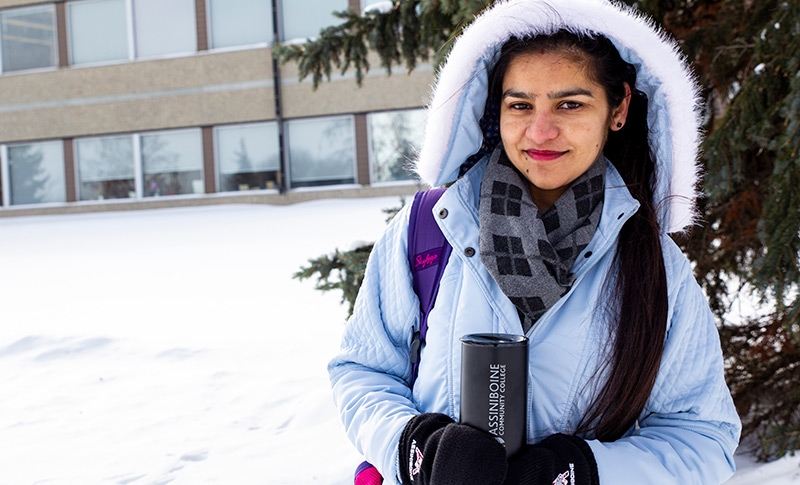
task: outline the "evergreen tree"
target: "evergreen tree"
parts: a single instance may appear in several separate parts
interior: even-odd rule
[[[760,456],[767,460],[800,448],[800,250],[800,0],[626,0],[628,4],[647,12],[679,41],[702,86],[707,133],[702,158],[706,173],[700,201],[701,225],[679,242],[695,264],[696,276],[705,289],[720,324],[728,381],[744,425],[743,436],[761,440]],[[354,12],[340,12],[343,24],[323,30],[316,41],[278,49],[284,62],[297,61],[301,78],[311,75],[315,86],[336,67],[343,71],[354,68],[359,84],[369,66],[366,55],[371,48],[377,53],[384,69],[403,64],[411,71],[419,61],[433,60],[438,64],[446,57],[452,37],[493,1],[461,0],[394,0],[392,9],[360,15]],[[744,322],[730,322],[725,319],[739,290],[752,292],[762,300],[762,306]]]
[[[723,326],[721,333],[726,357],[728,382],[744,424],[743,436],[761,438],[760,457],[770,459],[800,448],[800,299],[797,286],[800,281],[800,123],[800,2],[777,0],[750,2],[729,0],[694,2],[693,9],[675,10],[664,16],[664,22],[683,42],[684,50],[693,63],[705,90],[708,124],[703,157],[706,173],[702,206],[703,223],[683,245],[696,265],[696,271]],[[738,290],[751,291],[763,301],[760,311],[743,322],[727,322],[723,318]],[[741,288],[731,286],[731,281],[741,281]]]

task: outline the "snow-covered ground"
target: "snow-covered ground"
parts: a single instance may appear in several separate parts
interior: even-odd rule
[[[129,485],[186,484],[349,484],[359,457],[346,439],[330,400],[325,365],[337,348],[346,312],[338,294],[323,294],[313,289],[313,281],[300,282],[290,277],[307,259],[362,240],[374,240],[385,225],[382,209],[399,205],[397,197],[353,200],[325,200],[289,206],[236,205],[195,208],[0,219],[0,484],[112,484]],[[768,485],[800,483],[799,458],[791,457],[763,466],[742,455],[740,469],[729,485]]]

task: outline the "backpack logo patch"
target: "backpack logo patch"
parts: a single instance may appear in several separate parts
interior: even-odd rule
[[[441,256],[444,248],[437,248],[415,255],[414,260],[414,271],[419,271],[430,267],[438,263],[441,258]]]

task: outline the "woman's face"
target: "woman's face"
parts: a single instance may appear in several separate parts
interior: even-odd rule
[[[542,210],[549,208],[573,182],[591,166],[601,152],[606,140],[609,129],[619,129],[617,123],[625,123],[629,95],[617,109],[609,106],[604,88],[588,77],[586,63],[572,55],[561,52],[536,52],[519,55],[511,61],[503,78],[500,111],[500,132],[505,151],[511,162],[528,180],[533,201]]]

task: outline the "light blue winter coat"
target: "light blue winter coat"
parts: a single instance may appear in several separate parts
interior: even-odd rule
[[[624,438],[610,443],[588,441],[598,465],[600,483],[612,485],[643,484],[719,484],[733,474],[733,457],[741,426],[724,380],[719,336],[705,298],[693,276],[690,264],[666,233],[682,229],[692,221],[696,172],[697,118],[693,115],[695,87],[673,46],[643,20],[602,0],[562,0],[550,6],[550,0],[512,0],[498,4],[475,22],[457,42],[440,77],[430,107],[425,142],[417,162],[420,174],[433,185],[455,180],[459,165],[480,147],[481,135],[477,122],[484,108],[488,70],[498,49],[509,35],[551,31],[565,25],[575,30],[600,32],[611,38],[625,59],[638,67],[637,87],[649,95],[651,140],[658,166],[657,204],[661,200],[659,217],[665,232],[662,240],[668,287],[669,310],[665,348],[657,381],[637,425]],[[461,335],[490,332],[521,334],[518,312],[481,263],[479,246],[478,195],[486,157],[445,192],[433,212],[447,211],[437,222],[454,249],[442,278],[437,301],[429,317],[429,328],[417,381],[410,391],[410,341],[419,319],[419,302],[413,291],[407,256],[408,208],[397,214],[373,249],[353,315],[345,330],[340,353],[329,365],[334,399],[350,439],[361,453],[380,470],[387,483],[396,483],[399,434],[410,418],[422,412],[440,412],[459,419]],[[528,443],[535,443],[554,433],[572,433],[602,384],[597,378],[609,337],[602,296],[621,226],[638,208],[613,165],[608,165],[602,218],[593,239],[572,267],[576,280],[571,290],[535,324],[529,333]],[[626,27],[619,38],[619,26]]]
[[[400,213],[375,245],[353,316],[346,327],[341,354],[330,363],[334,398],[352,443],[387,477],[395,477],[399,436],[407,420],[421,412],[441,412],[458,419],[460,392],[460,336],[471,333],[492,332],[521,334],[521,325],[515,308],[479,261],[477,198],[484,160],[444,194],[436,209],[447,209],[448,216],[439,223],[454,249],[443,275],[437,302],[430,315],[428,335],[413,396],[409,388],[411,335],[419,317],[419,303],[412,289],[406,251],[408,211]],[[667,236],[663,240],[669,292],[669,326],[661,370],[650,399],[640,418],[640,429],[614,443],[589,442],[597,460],[601,484],[718,484],[733,473],[733,453],[738,440],[739,422],[724,380],[718,333],[704,297],[693,276],[688,261]],[[605,302],[597,300],[613,256],[618,230],[638,207],[621,182],[615,169],[609,165],[602,218],[596,234],[573,268],[577,278],[572,290],[538,321],[529,333],[530,382],[528,396],[528,440],[531,444],[557,432],[572,433],[593,397],[589,380],[597,367],[609,331],[601,322]]]

